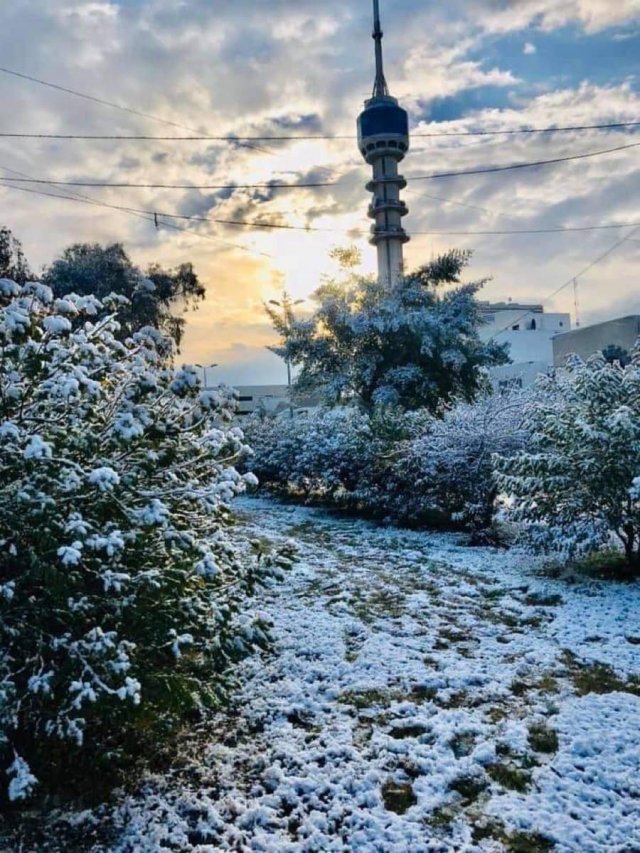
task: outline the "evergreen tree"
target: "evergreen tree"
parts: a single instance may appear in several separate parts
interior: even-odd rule
[[[640,393],[640,348],[635,349],[631,363],[623,368],[618,361],[610,365],[599,353],[585,364],[575,357],[568,362],[567,370],[540,377],[536,395],[527,412],[526,422],[532,435],[531,446],[513,458],[496,460],[497,480],[500,490],[513,498],[512,516],[525,524],[530,542],[537,549],[558,552],[568,557],[606,547],[614,536],[623,546],[629,568],[640,569]]]
[[[25,282],[34,278],[34,276],[25,257],[20,241],[14,237],[10,229],[4,226],[0,226],[0,278],[10,279],[20,284],[24,284]]]
[[[205,296],[205,290],[190,263],[181,264],[176,270],[166,270],[155,264],[150,266],[145,274],[133,264],[122,245],[73,244],[45,271],[44,281],[58,298],[70,293],[96,296],[99,300],[113,293],[126,298],[116,314],[121,327],[118,336],[123,340],[145,326],[155,326],[179,345],[184,332],[185,320],[172,312],[175,307],[195,307]]]
[[[437,410],[442,403],[457,398],[471,401],[487,383],[486,368],[508,361],[505,347],[492,342],[482,343],[478,334],[481,318],[475,295],[485,282],[460,285],[460,277],[469,260],[469,253],[453,250],[407,276],[396,290],[389,291],[376,280],[351,278],[344,284],[333,282],[324,283],[313,295],[319,306],[309,319],[298,320],[291,309],[286,316],[267,310],[282,343],[274,351],[300,370],[295,386],[298,393],[320,392],[329,404],[355,401],[369,410],[378,404]]]
[[[612,364],[617,361],[622,367],[626,367],[631,362],[631,355],[626,349],[617,344],[611,344],[602,349],[602,354],[606,361]]]

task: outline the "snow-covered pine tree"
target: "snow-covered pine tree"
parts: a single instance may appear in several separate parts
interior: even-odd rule
[[[567,558],[601,549],[616,538],[623,547],[629,569],[640,570],[640,348],[636,347],[630,364],[610,363],[599,353],[584,363],[575,356],[569,359],[566,370],[540,378],[535,396],[527,411],[526,422],[532,434],[531,447],[512,458],[496,458],[497,482],[500,490],[513,498],[512,518],[525,523],[529,541],[534,548],[558,553]]]
[[[124,342],[117,340],[117,322],[103,310],[120,302],[73,295],[55,301],[48,286],[32,283],[21,286],[6,279],[0,283],[0,766],[8,775],[10,799],[25,799],[38,780],[43,788],[60,787],[90,771],[85,790],[112,767],[134,759],[189,712],[220,702],[233,679],[233,663],[265,640],[265,625],[243,609],[247,592],[284,559],[254,557],[249,544],[231,535],[228,500],[244,489],[245,481],[233,466],[245,451],[242,433],[231,426],[232,393],[229,389],[201,390],[195,369],[173,370],[159,352],[160,333],[148,327]]]
[[[292,311],[285,317],[267,309],[283,343],[272,350],[300,369],[295,386],[299,393],[321,392],[328,404],[354,402],[372,410],[377,404],[400,406],[407,409],[426,408],[435,412],[441,405],[454,399],[473,400],[481,388],[487,387],[486,368],[508,361],[506,350],[494,342],[483,342],[478,335],[481,317],[475,296],[485,282],[461,284],[460,277],[469,260],[469,253],[452,250],[409,275],[391,292],[376,280],[351,278],[346,282],[329,282],[320,287],[313,296],[319,306],[309,319],[297,319]]]

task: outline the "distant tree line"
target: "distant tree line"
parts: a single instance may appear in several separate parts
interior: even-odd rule
[[[97,243],[77,243],[67,247],[39,276],[33,272],[25,256],[21,243],[7,227],[0,227],[0,277],[12,280],[21,285],[28,281],[37,280],[51,288],[55,297],[62,297],[72,292],[82,296],[92,295],[101,300],[112,294],[124,297],[116,313],[119,325],[118,336],[122,341],[145,326],[156,327],[179,346],[183,336],[186,321],[183,315],[187,309],[196,307],[205,297],[206,291],[191,263],[183,263],[174,269],[166,269],[154,262],[144,271],[134,264],[122,245],[118,243],[102,246]]]

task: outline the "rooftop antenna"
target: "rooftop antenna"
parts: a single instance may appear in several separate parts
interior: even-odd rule
[[[575,314],[576,324],[576,328],[580,328],[581,324],[580,319],[579,300],[578,283],[578,279],[574,277],[573,281],[574,303]]]
[[[384,74],[382,45],[383,33],[381,26],[379,0],[373,0],[374,10],[374,23],[373,38],[375,41],[375,53],[376,73],[373,94],[373,98],[381,98],[389,96],[389,91]]]

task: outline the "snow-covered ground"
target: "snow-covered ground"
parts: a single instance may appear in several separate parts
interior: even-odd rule
[[[185,738],[180,763],[167,774],[149,778],[142,791],[99,815],[113,827],[112,840],[93,849],[115,853],[150,851],[396,851],[603,851],[631,853],[640,849],[640,584],[555,580],[542,577],[537,561],[518,553],[463,547],[457,537],[396,530],[261,499],[244,499],[237,504],[252,535],[276,541],[292,537],[300,543],[300,560],[285,582],[261,596],[260,605],[274,623],[274,650],[242,665],[242,687],[233,708]],[[88,834],[96,818],[83,815]]]

